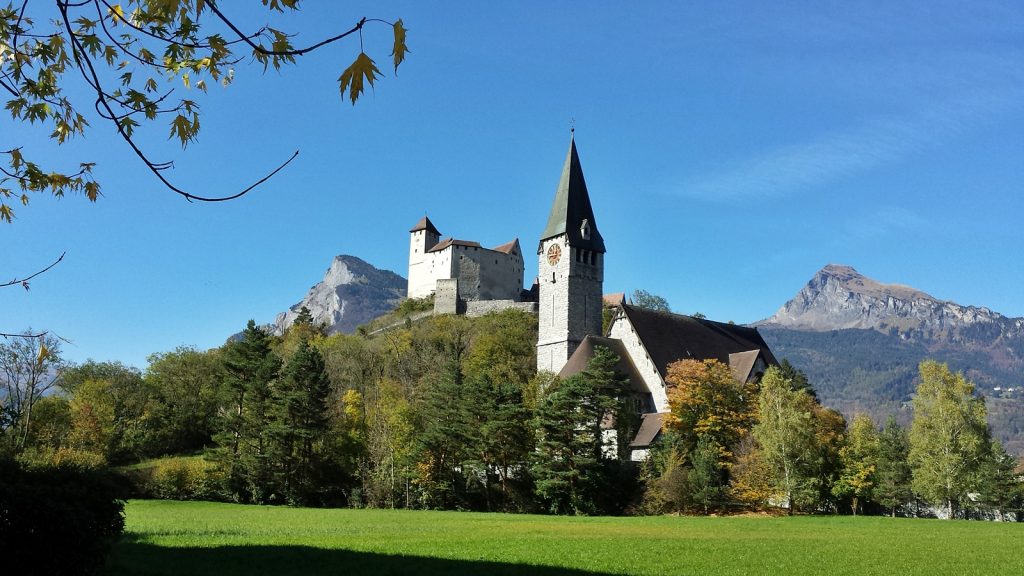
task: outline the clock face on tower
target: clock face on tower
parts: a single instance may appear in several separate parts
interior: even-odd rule
[[[548,263],[553,266],[559,262],[561,255],[561,247],[557,244],[552,244],[549,248],[546,255]]]

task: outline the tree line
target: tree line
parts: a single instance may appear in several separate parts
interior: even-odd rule
[[[671,412],[665,416],[663,431],[642,463],[630,462],[630,444],[640,423],[635,394],[615,368],[619,358],[600,347],[584,372],[563,380],[535,370],[536,318],[512,309],[480,318],[441,315],[374,334],[326,335],[305,310],[284,336],[273,336],[251,322],[236,338],[211,351],[183,348],[152,355],[144,372],[110,361],[61,366],[59,342],[33,338],[0,345],[8,386],[3,405],[2,451],[28,465],[63,463],[120,469],[150,496],[293,505],[454,509],[587,514],[724,512],[745,509],[784,509],[793,512],[918,515],[936,511],[956,517],[1012,517],[1021,507],[1021,490],[1012,459],[989,434],[984,404],[964,377],[935,362],[922,363],[911,430],[902,429],[892,419],[880,429],[865,415],[848,424],[841,414],[820,405],[806,376],[787,363],[768,369],[758,381],[737,383],[726,365],[713,360],[676,362],[667,371]]]

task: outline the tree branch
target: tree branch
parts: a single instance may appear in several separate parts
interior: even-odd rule
[[[154,175],[169,189],[182,196],[189,201],[218,202],[232,200],[242,196],[272,177],[295,159],[299,152],[295,151],[291,157],[268,174],[243,190],[235,194],[222,197],[210,197],[194,195],[176,186],[162,175],[160,171],[169,167],[171,163],[156,163],[151,161],[125,130],[121,122],[113,121],[120,136],[129,144],[136,156],[140,158]],[[77,67],[85,80],[97,93],[97,104],[102,107],[110,118],[118,116],[112,109],[102,88],[102,84],[90,57],[76,34],[74,34],[68,10],[68,4],[58,0],[58,7],[61,13],[65,28],[69,34]]]
[[[4,283],[0,283],[0,288],[20,284],[27,290],[29,288],[28,281],[48,271],[61,262],[66,254],[66,250],[53,262],[43,269],[36,272],[22,279],[18,279],[16,278],[11,281]],[[6,334],[0,334],[4,336],[9,336]]]
[[[338,41],[362,29],[367,20],[364,16],[352,29],[303,49],[280,51],[268,50],[256,44],[240,30],[219,10],[214,0],[208,0],[206,4],[212,12],[214,12],[222,22],[226,24],[237,36],[256,51],[268,56],[297,56],[302,55],[317,49],[325,45]]]

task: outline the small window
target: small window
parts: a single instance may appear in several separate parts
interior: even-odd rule
[[[590,240],[590,225],[588,219],[583,219],[580,227],[580,231],[581,235],[584,240]]]

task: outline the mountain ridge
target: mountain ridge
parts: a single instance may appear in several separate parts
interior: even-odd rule
[[[899,284],[883,284],[860,274],[851,266],[831,264],[819,270],[803,288],[771,317],[754,323],[777,357],[788,359],[809,376],[825,404],[840,410],[849,418],[858,413],[869,413],[878,423],[892,413],[908,424],[910,415],[909,404],[916,382],[917,366],[923,359],[936,359],[965,374],[988,400],[989,414],[994,433],[1012,451],[1024,454],[1024,318],[1010,318],[982,306],[967,306],[935,298],[919,289]]]

